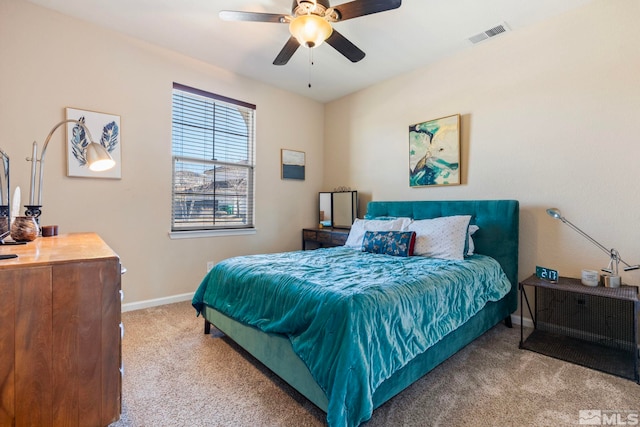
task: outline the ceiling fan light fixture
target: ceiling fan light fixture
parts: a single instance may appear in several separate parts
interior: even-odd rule
[[[329,22],[320,16],[312,14],[298,16],[292,20],[289,26],[290,33],[296,38],[301,45],[311,48],[316,47],[323,43],[331,34],[333,30]]]

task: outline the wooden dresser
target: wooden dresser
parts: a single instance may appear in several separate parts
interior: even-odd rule
[[[18,258],[0,260],[0,426],[105,426],[118,419],[121,411],[121,268],[118,256],[95,233],[80,233],[40,238],[25,245],[13,246],[0,246],[0,254],[17,254]]]

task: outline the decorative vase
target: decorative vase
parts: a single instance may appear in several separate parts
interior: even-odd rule
[[[35,240],[38,236],[39,232],[39,228],[37,223],[34,217],[24,216],[17,216],[11,226],[10,234],[13,240],[20,242],[24,242],[31,241]]]

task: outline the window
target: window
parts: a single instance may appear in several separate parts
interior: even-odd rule
[[[173,183],[172,198],[172,232],[250,229],[254,228],[254,149],[255,105],[242,102],[174,83],[173,89],[172,130]]]

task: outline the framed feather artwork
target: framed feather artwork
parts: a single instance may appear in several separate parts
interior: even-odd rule
[[[66,108],[66,119],[77,120],[84,123],[88,129],[92,140],[102,145],[109,153],[115,162],[115,166],[111,169],[99,172],[91,171],[88,167],[85,150],[90,141],[83,127],[73,122],[67,123],[67,176],[74,177],[105,178],[121,179],[121,151],[120,116],[97,112],[72,108]]]

